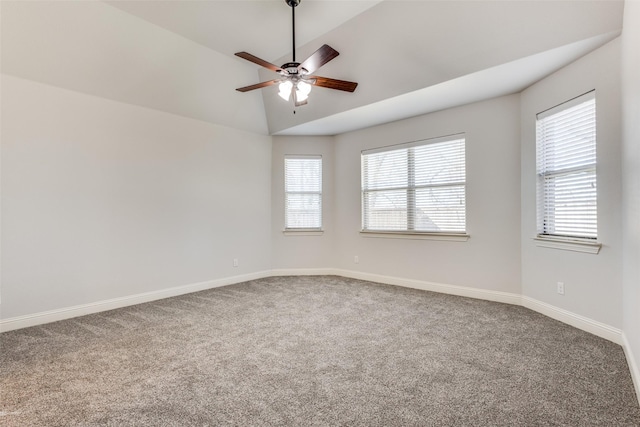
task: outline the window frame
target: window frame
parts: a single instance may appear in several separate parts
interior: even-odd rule
[[[361,151],[361,226],[360,233],[365,237],[400,238],[457,241],[465,241],[469,238],[467,221],[466,190],[466,136],[463,132],[444,136],[414,141],[406,143],[374,148]],[[366,200],[367,194],[385,190],[365,188],[366,156],[368,155],[407,149],[406,185],[398,188],[407,191],[406,202],[406,229],[381,229],[368,227]],[[460,231],[452,230],[416,230],[416,190],[428,188],[453,188],[462,186],[464,207],[463,212],[463,222],[464,230]],[[462,139],[462,152],[463,180],[434,184],[422,184],[416,185],[415,179],[416,175],[421,170],[416,171],[414,148],[442,143],[458,141]],[[389,187],[388,190],[396,188]]]
[[[284,156],[283,167],[284,177],[283,175],[284,199],[284,229],[283,231],[285,235],[321,235],[323,231],[323,160],[322,155],[309,155],[291,154]],[[319,191],[289,191],[287,183],[287,160],[318,160],[320,168],[319,181]],[[306,194],[314,194],[319,196],[319,200],[318,219],[319,223],[318,227],[289,227],[289,213],[288,196],[291,194],[303,195]]]
[[[595,90],[591,90],[546,110],[536,114],[535,131],[536,159],[536,239],[540,246],[552,247],[566,249],[572,242],[579,246],[597,246],[598,234],[597,147],[597,106]],[[552,179],[577,177],[581,174],[585,176],[584,181],[592,180],[595,189],[589,193],[594,199],[593,213],[595,220],[595,226],[585,227],[582,233],[576,232],[556,231],[555,226],[558,221],[559,214],[554,207],[549,204],[549,199],[557,199],[557,194],[547,182]],[[593,128],[593,140],[579,145],[580,154],[592,150],[584,164],[576,166],[569,166],[548,167],[547,163],[563,160],[564,151],[569,149],[566,140],[559,144],[549,138],[545,139],[542,133],[543,122],[588,102],[593,104],[593,118],[582,128],[586,129]],[[567,212],[575,214],[580,208],[584,209],[583,204],[573,208],[564,206],[564,216]],[[556,157],[546,155],[545,150],[560,150]],[[571,199],[564,199],[564,204],[579,202],[577,196]],[[570,124],[569,120],[560,118],[557,124]],[[576,191],[580,188],[569,188]],[[588,207],[587,201],[582,203]],[[588,236],[593,232],[594,236]]]

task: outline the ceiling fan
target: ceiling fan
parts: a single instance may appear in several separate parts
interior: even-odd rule
[[[280,74],[279,78],[236,89],[241,92],[245,92],[273,85],[279,84],[279,95],[287,101],[293,96],[295,106],[305,105],[312,86],[317,86],[350,92],[354,92],[358,84],[353,82],[317,76],[311,74],[340,54],[326,44],[321,47],[302,63],[296,62],[295,51],[295,7],[299,5],[302,0],[284,0],[292,8],[292,33],[293,55],[292,62],[286,63],[279,67],[247,52],[239,52],[235,55]]]

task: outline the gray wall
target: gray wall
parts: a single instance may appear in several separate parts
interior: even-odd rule
[[[623,120],[623,241],[624,256],[623,283],[623,330],[632,371],[635,377],[637,394],[640,398],[640,246],[640,77],[640,2],[629,1],[625,2],[624,27],[622,38],[622,98]]]
[[[271,269],[271,137],[259,134],[266,132],[266,121],[259,91],[245,96],[234,91],[217,75],[233,75],[243,82],[255,79],[255,70],[237,61],[101,2],[0,2],[2,13],[2,247],[1,297],[3,319],[48,312],[63,313],[66,309],[148,294],[166,296],[169,289],[236,277],[242,277]],[[233,259],[239,259],[239,267],[233,267]]]
[[[620,92],[620,40],[616,39],[530,87],[521,94],[522,170],[522,295],[620,329],[622,325],[621,305],[622,289],[621,193]],[[598,202],[598,239],[603,245],[598,255],[538,247],[533,240],[536,234],[536,167],[535,114],[596,88],[597,118],[597,180]],[[559,295],[556,290],[558,281],[563,282],[565,287],[565,295]]]
[[[140,107],[129,105],[8,76],[2,76],[2,318],[8,318],[32,314],[270,269],[271,265],[271,200],[270,188],[271,139],[267,137]],[[239,258],[240,266],[233,268],[233,258]]]
[[[334,137],[273,137],[272,170],[272,258],[274,269],[306,269],[329,268],[333,267],[333,248],[335,232],[334,213]],[[308,233],[292,233],[284,234],[284,155],[295,155],[321,155],[323,167],[323,186],[322,209],[323,233],[319,235],[308,235]]]
[[[335,151],[335,200],[336,244],[334,264],[338,268],[380,275],[520,294],[520,202],[519,95],[511,95],[337,136]],[[461,132],[466,133],[467,185],[467,228],[471,238],[465,242],[378,238],[365,237],[359,233],[361,227],[360,206],[360,150],[452,134]],[[359,256],[359,264],[354,264],[355,255]]]

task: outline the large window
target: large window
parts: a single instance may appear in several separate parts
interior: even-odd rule
[[[322,225],[322,156],[285,156],[285,230],[321,229]]]
[[[590,92],[537,115],[536,135],[537,145],[537,217],[538,235],[542,236],[597,239],[597,199],[596,176],[596,109],[595,92]]]
[[[362,152],[362,231],[404,232],[419,233],[466,233],[465,194],[465,140],[463,134],[447,137],[421,141]]]

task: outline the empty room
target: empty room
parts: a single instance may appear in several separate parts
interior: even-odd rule
[[[0,5],[0,245],[0,426],[640,426],[640,0],[435,1],[427,0],[117,0],[1,0]]]

